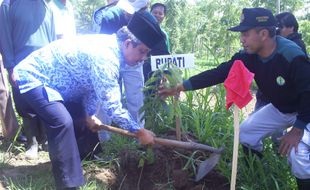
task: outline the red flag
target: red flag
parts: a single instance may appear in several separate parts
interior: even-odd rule
[[[240,109],[247,105],[252,99],[252,95],[251,95],[249,90],[251,84],[254,77],[254,74],[252,73],[246,68],[241,60],[235,60],[224,83],[224,86],[226,90],[226,109],[229,109],[232,104],[235,103]]]

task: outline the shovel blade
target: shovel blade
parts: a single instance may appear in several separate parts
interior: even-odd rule
[[[200,180],[206,175],[216,166],[219,161],[220,157],[220,154],[214,153],[212,153],[208,159],[207,159],[201,163],[200,163],[197,174],[196,173],[195,181],[198,182]]]

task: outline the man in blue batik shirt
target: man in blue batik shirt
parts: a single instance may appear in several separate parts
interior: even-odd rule
[[[142,144],[150,144],[154,143],[153,133],[141,127],[122,106],[120,89],[118,81],[119,77],[120,69],[126,65],[134,65],[145,59],[151,48],[164,39],[164,36],[160,29],[159,25],[148,17],[146,12],[141,13],[135,13],[129,24],[118,31],[116,35],[89,35],[77,37],[74,39],[65,39],[56,41],[39,50],[35,51],[14,68],[14,77],[23,98],[47,125],[47,132],[49,151],[52,167],[57,189],[64,189],[68,188],[73,189],[79,186],[83,185],[84,181],[78,147],[76,139],[80,137],[74,135],[74,127],[71,117],[63,103],[69,101],[81,100],[86,110],[88,127],[95,132],[101,123],[96,117],[96,113],[101,109],[105,110],[114,123],[120,127],[135,133]]]

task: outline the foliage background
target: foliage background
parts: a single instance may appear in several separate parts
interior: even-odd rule
[[[227,29],[235,25],[239,22],[241,11],[243,7],[265,7],[271,9],[273,13],[276,13],[276,0],[220,0],[216,1],[210,0],[159,0],[157,1],[153,0],[150,2],[161,2],[166,4],[168,9],[166,18],[162,26],[169,34],[172,53],[194,53],[196,58],[198,59],[197,64],[208,65],[217,65],[218,63],[214,61],[214,57],[221,58],[220,60],[224,60],[228,58],[241,47],[239,42],[238,33],[230,32]],[[78,33],[93,33],[92,15],[95,10],[107,3],[101,0],[72,0],[75,7]],[[285,11],[289,11],[294,14],[310,4],[310,0],[281,0],[281,12]],[[308,14],[304,14],[298,17],[300,27],[300,31],[307,46],[308,52],[310,51],[310,28],[309,11]]]

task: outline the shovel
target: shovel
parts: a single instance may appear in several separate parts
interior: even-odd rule
[[[159,144],[164,146],[181,148],[186,149],[192,150],[192,149],[212,152],[212,153],[209,158],[199,164],[198,172],[196,176],[195,181],[199,181],[201,179],[206,175],[215,167],[218,162],[220,157],[220,153],[223,152],[224,148],[223,147],[219,148],[218,149],[210,146],[198,143],[192,142],[186,142],[168,139],[161,138],[157,137],[153,137],[156,144]],[[123,129],[118,128],[102,124],[102,125],[99,126],[99,128],[105,130],[122,135],[130,137],[137,138],[135,134]]]

